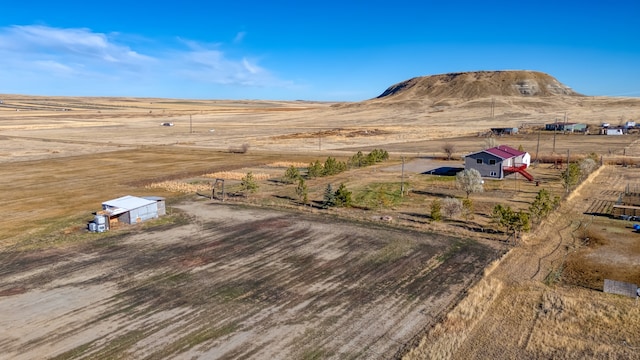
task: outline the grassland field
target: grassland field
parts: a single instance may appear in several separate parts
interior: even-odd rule
[[[428,209],[435,199],[464,196],[450,177],[424,174],[437,167],[462,167],[460,156],[484,147],[486,128],[497,125],[539,124],[561,110],[503,102],[495,118],[487,117],[481,105],[452,107],[450,111],[327,103],[95,98],[50,98],[6,96],[0,112],[0,247],[0,308],[5,315],[0,321],[0,352],[11,358],[300,358],[478,358],[508,354],[534,358],[565,354],[567,358],[631,356],[640,318],[631,301],[600,293],[604,276],[640,283],[638,242],[629,222],[585,214],[593,204],[615,201],[627,184],[636,185],[640,174],[633,165],[640,159],[639,135],[613,137],[543,132],[530,125],[518,135],[496,138],[497,142],[524,149],[546,161],[530,169],[539,185],[517,178],[485,182],[485,192],[471,195],[475,206],[473,219],[431,220]],[[594,152],[608,165],[572,194],[554,215],[516,245],[490,221],[491,210],[497,202],[525,211],[541,187],[564,197],[557,160],[578,159]],[[312,205],[320,202],[327,184],[344,184],[355,194],[355,208],[326,210],[298,203],[294,187],[280,181],[288,164],[305,164],[331,156],[344,161],[359,150],[366,152],[377,147],[391,152],[390,161],[307,182]],[[129,194],[166,196],[171,214],[167,218],[102,234],[87,234],[86,223],[102,201]],[[256,194],[234,197],[224,202],[207,199],[213,179],[206,174],[244,174],[249,171],[265,175]],[[592,98],[572,109],[591,123],[633,115],[634,107]],[[167,182],[202,186],[202,191],[183,193],[152,185]],[[454,144],[453,160],[444,160],[443,144]],[[229,193],[238,191],[237,176],[225,179]],[[594,323],[593,334],[580,336],[575,329]],[[388,194],[390,202],[374,198],[377,193]],[[230,152],[247,143],[247,153]],[[475,309],[463,317],[465,305]],[[484,294],[470,306],[476,292]],[[397,196],[402,182],[407,192]],[[491,337],[510,339],[496,343]]]

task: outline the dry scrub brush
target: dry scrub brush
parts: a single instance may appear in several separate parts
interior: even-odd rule
[[[310,164],[306,163],[300,162],[277,161],[279,162],[274,162],[266,165],[266,167],[275,168],[288,168],[291,166],[293,166],[297,168],[305,168]]]
[[[211,184],[202,183],[194,184],[176,181],[164,181],[150,184],[146,186],[146,188],[153,189],[163,189],[171,192],[192,193],[202,192],[206,192],[211,190]]]
[[[239,172],[223,171],[224,172],[219,172],[204,174],[203,177],[212,178],[216,179],[217,178],[228,180],[242,180],[246,175],[246,173]],[[268,180],[270,177],[270,175],[265,173],[253,173],[253,178],[256,180]]]
[[[497,262],[488,267],[485,273],[485,277],[481,280],[469,291],[467,296],[450,312],[447,315],[443,322],[436,325],[421,341],[418,347],[409,352],[404,358],[408,360],[415,359],[448,359],[452,357],[460,346],[464,343],[470,332],[483,317],[500,293],[503,286],[502,282],[494,278],[487,278],[487,274],[491,272],[496,266]]]
[[[640,344],[637,335],[640,330],[640,307],[636,306],[634,300],[625,297],[584,290],[570,292],[560,289],[556,291],[549,291],[544,293],[537,308],[538,314],[537,322],[527,349],[527,357],[536,358],[552,358],[556,356],[558,349],[562,349],[563,358],[571,359],[594,358],[630,358],[637,357],[637,348]]]

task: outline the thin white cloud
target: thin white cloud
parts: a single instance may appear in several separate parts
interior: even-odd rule
[[[37,68],[44,71],[48,71],[48,72],[66,76],[71,75],[75,72],[72,67],[68,66],[52,60],[43,60],[41,61],[33,61],[32,64]]]
[[[19,51],[23,54],[41,55],[45,54],[54,57],[73,57],[87,61],[95,59],[113,63],[136,64],[151,60],[148,56],[142,55],[132,50],[127,46],[117,44],[111,41],[106,34],[92,32],[91,30],[84,28],[63,29],[37,25],[30,26],[14,26],[6,28],[0,30],[0,51],[5,50]]]
[[[0,27],[0,75],[6,88],[10,88],[9,79],[18,79],[14,74],[20,73],[23,79],[41,79],[30,84],[20,80],[21,88],[31,86],[39,92],[49,92],[40,85],[55,82],[56,78],[65,80],[54,92],[59,94],[64,91],[64,87],[84,89],[91,94],[100,94],[100,88],[124,89],[122,95],[153,96],[161,92],[165,95],[196,83],[215,85],[236,85],[260,88],[269,87],[289,87],[292,83],[281,80],[259,64],[257,60],[242,55],[235,57],[223,50],[223,43],[207,43],[178,38],[179,48],[147,40],[144,43],[147,49],[146,54],[121,41],[127,35],[98,33],[86,28],[59,28],[37,25]],[[129,94],[124,92],[133,87],[148,89],[148,93]],[[243,32],[237,35],[235,40],[240,41],[245,36]],[[169,96],[180,97],[179,92]]]
[[[246,32],[244,31],[240,31],[242,32],[238,32],[234,38],[233,42],[237,44],[237,43],[241,43],[244,39],[246,35]]]

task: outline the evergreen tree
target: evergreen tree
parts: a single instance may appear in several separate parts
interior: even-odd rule
[[[527,232],[531,229],[530,220],[530,214],[521,210],[516,212],[517,211],[512,210],[510,206],[503,206],[499,204],[494,207],[492,214],[493,220],[500,228],[504,228],[508,234],[517,236],[522,232]]]
[[[298,177],[298,183],[296,189],[296,193],[300,202],[305,205],[308,203],[308,189],[306,183],[304,179],[300,177],[299,179]]]
[[[576,185],[578,184],[580,177],[580,167],[574,163],[570,163],[567,167],[562,173],[561,176],[563,184],[567,192]]]
[[[326,209],[327,208],[335,206],[336,202],[336,199],[335,194],[332,187],[330,183],[329,183],[325,189],[322,207]]]
[[[299,177],[300,179],[300,174],[299,169],[292,165],[285,171],[284,178],[284,182],[291,184],[295,182]]]
[[[341,207],[350,207],[352,203],[352,192],[348,190],[344,184],[341,184],[335,193],[335,205]]]
[[[474,207],[473,202],[470,198],[466,198],[462,200],[463,211],[462,209],[464,220],[469,220],[473,219]]]
[[[358,168],[363,167],[367,165],[367,161],[364,156],[362,152],[363,151],[359,151],[349,159],[349,167],[356,168]]]
[[[259,187],[257,182],[255,178],[252,173],[253,172],[248,172],[241,180],[241,189],[246,193],[255,193],[258,189]]]
[[[432,201],[430,215],[433,220],[436,221],[440,221],[442,220],[441,207],[442,209],[441,203],[439,199],[437,199]]]
[[[533,202],[529,207],[529,211],[533,218],[538,222],[547,217],[554,207],[554,203],[549,192],[545,189],[541,189],[536,196]]]
[[[314,178],[319,177],[323,175],[323,167],[319,160],[316,160],[316,161],[309,164],[307,176],[310,178]]]

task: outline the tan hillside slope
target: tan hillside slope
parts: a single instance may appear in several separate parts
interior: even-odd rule
[[[581,96],[569,87],[561,83],[553,77],[545,73],[533,71],[478,71],[476,72],[466,72],[417,77],[395,84],[388,88],[375,99],[392,101],[405,100],[429,100],[435,102],[448,99],[466,100],[496,96],[535,97],[560,96]]]

